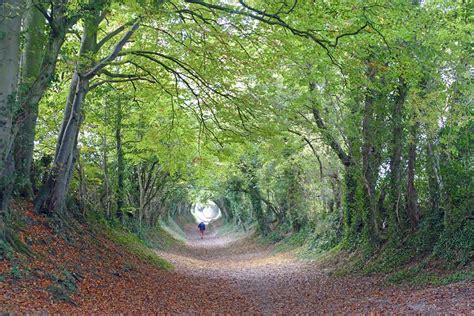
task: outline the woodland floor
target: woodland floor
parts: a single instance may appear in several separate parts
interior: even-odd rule
[[[474,314],[474,283],[465,282],[439,287],[428,287],[419,289],[397,286],[386,286],[381,277],[336,277],[321,271],[316,263],[298,260],[290,253],[275,253],[271,246],[266,247],[258,246],[249,239],[235,239],[231,236],[220,236],[215,232],[209,232],[202,241],[197,234],[194,225],[187,225],[184,230],[187,236],[186,248],[173,251],[160,252],[161,256],[174,263],[176,267],[175,273],[205,279],[199,291],[191,293],[201,305],[196,311],[203,309],[210,302],[220,301],[220,308],[212,311],[227,311],[235,298],[244,298],[244,306],[234,305],[232,312],[243,312],[273,314],[315,313],[319,314],[332,313],[367,313],[384,314],[388,313],[415,314]],[[228,287],[228,291],[221,291],[220,285]]]
[[[44,219],[28,211],[29,227],[21,237],[42,257],[31,258],[19,267],[14,267],[10,261],[0,261],[0,313],[10,312],[89,313],[165,314],[169,313],[204,314],[218,313],[245,314],[263,313],[268,314],[323,313],[474,314],[474,282],[462,282],[440,287],[426,287],[419,289],[397,286],[387,286],[379,277],[336,277],[322,271],[315,263],[296,259],[291,253],[275,253],[271,247],[258,246],[250,239],[237,235],[220,235],[212,231],[201,241],[193,224],[185,225],[186,245],[158,253],[176,265],[175,271],[169,272],[158,269],[127,253],[121,248],[105,238],[85,234],[67,242],[54,235]],[[12,273],[13,269],[25,270],[25,273]]]

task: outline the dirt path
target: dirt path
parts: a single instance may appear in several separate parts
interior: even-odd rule
[[[187,225],[184,230],[187,236],[185,248],[159,253],[164,257],[175,264],[177,275],[184,278],[188,276],[204,280],[199,293],[193,294],[198,305],[205,305],[212,301],[213,306],[222,306],[212,311],[232,310],[232,303],[237,297],[240,301],[235,308],[235,313],[256,312],[268,314],[321,313],[366,313],[370,312],[382,313],[463,314],[474,314],[474,287],[472,283],[459,283],[441,287],[431,287],[418,290],[400,287],[384,286],[382,280],[375,278],[338,278],[319,271],[312,263],[296,260],[290,253],[273,253],[271,249],[257,246],[249,240],[236,235],[220,235],[214,231],[208,232],[204,240],[200,239],[194,225]],[[226,287],[225,293],[219,289],[224,283]],[[242,308],[242,298],[245,304]]]
[[[324,314],[376,313],[421,314],[474,314],[472,299],[474,295],[474,283],[463,282],[442,287],[430,287],[417,290],[398,287],[384,287],[382,280],[375,278],[338,278],[323,272],[314,264],[297,260],[289,253],[274,253],[271,248],[258,246],[252,241],[236,234],[217,234],[211,231],[204,240],[199,240],[195,225],[185,225],[187,239],[186,246],[159,254],[176,264],[177,270],[170,272],[160,269],[127,251],[103,235],[91,234],[77,235],[76,242],[66,241],[54,233],[46,218],[34,214],[30,208],[26,213],[32,223],[24,236],[37,256],[20,261],[0,260],[0,314],[119,315],[211,315],[215,314],[234,315],[275,314],[292,315],[297,313]]]

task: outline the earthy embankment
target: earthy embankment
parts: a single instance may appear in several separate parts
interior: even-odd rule
[[[67,242],[55,236],[44,220],[28,211],[29,224],[22,237],[39,256],[31,258],[17,266],[8,259],[0,262],[0,312],[99,313],[228,313],[235,314],[274,313],[289,314],[305,312],[314,313],[380,313],[473,314],[474,286],[472,282],[463,282],[446,286],[417,289],[395,286],[387,286],[378,278],[345,278],[331,276],[319,270],[314,263],[298,261],[289,253],[274,253],[270,248],[255,245],[251,240],[235,235],[220,235],[211,232],[204,240],[200,240],[192,224],[185,226],[187,240],[186,245],[158,253],[175,264],[175,271],[167,272],[142,261],[105,238],[83,233]]]

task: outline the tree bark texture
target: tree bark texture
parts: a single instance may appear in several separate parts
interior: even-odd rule
[[[18,134],[16,138],[14,147],[15,171],[15,186],[14,190],[16,194],[22,197],[33,198],[33,192],[31,178],[31,168],[34,144],[35,130],[38,113],[38,105],[39,99],[30,100],[32,97],[29,92],[40,73],[40,70],[50,72],[50,70],[41,69],[44,52],[44,43],[46,40],[45,32],[46,20],[42,13],[34,7],[33,2],[30,0],[27,3],[27,9],[24,29],[25,33],[25,41],[21,64],[22,64],[22,69],[20,85],[20,101],[22,105],[21,112],[17,122]],[[47,67],[54,67],[59,51],[59,46],[57,50],[48,52],[48,54],[52,54],[53,64]],[[40,87],[36,86],[35,89],[39,89],[38,94],[42,96],[47,87],[46,85],[41,85]],[[64,40],[64,36],[60,39],[61,45]]]
[[[23,1],[5,0],[0,3],[0,110],[0,210],[3,217],[8,207],[12,177],[14,170],[14,166],[12,154],[12,147],[15,141],[14,124],[14,117],[18,108],[17,99],[17,95],[19,68],[21,19],[22,19]]]
[[[79,16],[68,17],[66,13],[68,0],[55,0],[51,2],[51,14],[48,21],[49,30],[46,44],[44,44],[44,31],[45,17],[33,6],[29,6],[29,15],[27,23],[27,34],[25,46],[25,52],[23,56],[24,65],[23,78],[23,92],[21,95],[21,112],[17,117],[17,122],[19,139],[15,146],[15,160],[18,165],[16,175],[17,183],[16,190],[19,195],[24,196],[31,196],[32,192],[31,177],[30,173],[34,146],[34,138],[38,113],[38,105],[54,75],[60,50],[65,40],[66,33],[69,28],[77,22]]]
[[[114,48],[112,53],[95,64],[91,59],[97,52],[97,35],[99,24],[105,16],[102,11],[106,1],[102,1],[95,4],[95,10],[84,20],[84,29],[79,53],[81,62],[77,63],[72,79],[64,113],[63,121],[57,143],[55,157],[47,182],[43,187],[35,202],[35,210],[40,212],[53,213],[64,211],[66,196],[74,165],[74,154],[80,129],[83,103],[88,92],[90,80],[111,61],[115,59],[121,50],[139,26],[138,22],[133,25],[124,35]]]
[[[116,118],[115,139],[116,143],[117,167],[117,189],[116,187],[117,203],[116,216],[120,219],[122,219],[123,215],[124,198],[125,190],[124,186],[125,170],[124,157],[122,145],[122,109],[121,104],[119,99],[117,105]]]
[[[418,123],[414,123],[410,130],[410,142],[408,148],[408,156],[407,179],[407,195],[406,200],[407,204],[406,208],[408,217],[410,221],[413,230],[417,227],[419,220],[418,198],[415,183],[416,160],[417,134],[418,127]]]
[[[389,210],[389,232],[391,235],[395,235],[399,229],[401,224],[400,211],[402,198],[401,197],[401,166],[402,150],[403,128],[403,109],[408,90],[408,88],[402,77],[400,80],[398,88],[398,94],[393,104],[392,117],[392,151],[390,163],[390,185],[391,207]]]
[[[250,162],[249,164],[243,163],[241,167],[242,172],[248,177],[248,192],[254,215],[258,226],[258,232],[265,236],[268,232],[268,228],[266,224],[262,206],[262,201],[261,194],[257,179],[255,173],[255,169],[256,167],[254,162]],[[255,159],[253,156],[251,159]]]
[[[59,133],[53,165],[47,180],[37,197],[35,203],[35,211],[50,214],[57,212],[61,212],[65,207],[66,195],[72,173],[74,162],[74,152],[76,148],[80,128],[82,107],[83,102],[88,91],[90,78],[82,76],[81,69],[89,66],[82,63],[78,63],[73,74],[66,103],[62,125]],[[94,53],[97,37],[96,33],[100,22],[99,15],[100,11],[94,11],[95,15],[89,17],[85,22],[79,55],[83,59]]]
[[[373,242],[379,235],[377,219],[376,183],[377,179],[379,164],[377,157],[376,158],[378,149],[375,140],[376,134],[377,132],[375,122],[375,105],[376,99],[375,92],[371,88],[367,87],[364,105],[364,109],[362,125],[362,137],[363,141],[362,146],[362,178],[365,196],[364,195],[365,203],[364,211],[365,223],[364,228],[368,235],[369,242]],[[369,61],[367,68],[367,79],[371,84],[375,79],[376,71]]]

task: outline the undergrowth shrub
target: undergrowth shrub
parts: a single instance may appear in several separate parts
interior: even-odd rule
[[[129,220],[121,223],[117,220],[107,220],[103,214],[96,212],[88,212],[86,219],[88,223],[105,232],[109,239],[122,246],[130,252],[145,261],[160,268],[167,270],[171,270],[175,268],[172,264],[158,256],[154,249],[165,249],[178,242],[164,230],[158,226],[156,227],[142,227],[135,221]]]
[[[127,249],[131,253],[135,255],[145,261],[160,268],[167,270],[172,270],[175,268],[172,264],[158,256],[158,254],[151,248],[147,246],[145,242],[136,235],[130,232],[124,230],[112,229],[107,230],[107,234],[111,240]]]
[[[468,264],[473,261],[474,255],[474,225],[468,222],[457,230],[449,230],[442,233],[434,248],[433,254],[434,256],[445,260],[454,266],[463,266]]]
[[[306,247],[306,251],[315,254],[317,254],[335,247],[341,240],[342,237],[341,232],[338,214],[333,213],[318,217],[316,221],[315,219],[314,226],[308,231],[308,235],[305,242]]]

